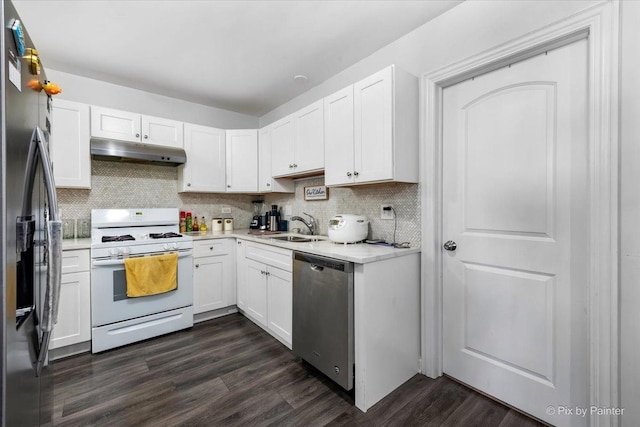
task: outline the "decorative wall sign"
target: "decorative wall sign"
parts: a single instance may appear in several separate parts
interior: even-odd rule
[[[326,186],[311,186],[307,187],[304,187],[304,197],[305,201],[326,200],[328,199],[328,190]]]

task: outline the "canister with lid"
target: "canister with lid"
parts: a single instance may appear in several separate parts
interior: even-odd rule
[[[221,218],[213,218],[212,222],[211,231],[215,232],[216,231],[223,231],[223,219]]]
[[[232,231],[233,229],[233,218],[225,218],[223,219],[224,225],[224,231]]]

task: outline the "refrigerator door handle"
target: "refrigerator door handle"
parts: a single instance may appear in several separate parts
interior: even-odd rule
[[[20,227],[32,219],[32,198],[38,160],[42,166],[46,190],[49,202],[48,207],[47,234],[48,240],[47,251],[48,263],[45,295],[42,318],[40,324],[42,335],[38,351],[38,356],[35,368],[36,376],[39,376],[46,359],[52,331],[57,319],[61,281],[62,243],[62,223],[59,217],[54,177],[48,152],[45,145],[45,139],[40,128],[36,127],[32,134],[27,162],[23,195],[22,216],[18,221],[18,230],[28,230],[18,235],[18,248],[28,248],[32,241],[28,231],[29,227]]]

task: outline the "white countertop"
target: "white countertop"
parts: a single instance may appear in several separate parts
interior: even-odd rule
[[[329,257],[351,262],[363,264],[412,254],[420,252],[420,247],[413,247],[405,249],[398,249],[390,247],[361,243],[349,245],[333,243],[327,240],[297,243],[275,240],[270,237],[285,235],[290,235],[294,233],[288,233],[265,235],[259,235],[249,234],[248,228],[239,230],[216,232],[208,231],[204,233],[200,232],[182,233],[192,237],[194,241],[211,239],[234,238],[246,240],[316,255]],[[80,239],[63,239],[63,250],[70,250],[91,249],[91,238],[84,238]]]
[[[91,245],[91,238],[75,238],[73,239],[64,239],[62,245],[63,251],[67,250],[71,250],[90,249]]]
[[[313,242],[298,242],[298,243],[275,240],[272,237],[284,235],[291,235],[294,233],[288,233],[265,235],[260,235],[250,234],[248,229],[242,229],[233,231],[219,232],[214,232],[208,231],[204,233],[199,232],[183,233],[190,236],[196,241],[200,240],[224,238],[236,238],[275,246],[296,251],[334,258],[346,261],[363,264],[418,253],[420,253],[420,247],[413,247],[405,249],[398,249],[385,246],[373,245],[364,243],[352,244],[339,244],[324,240]]]

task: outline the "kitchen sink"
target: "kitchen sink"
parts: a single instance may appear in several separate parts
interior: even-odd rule
[[[283,236],[270,236],[270,238],[275,240],[288,242],[297,243],[314,242],[324,240],[324,239],[318,237],[312,236],[307,237],[305,236],[285,235]]]

